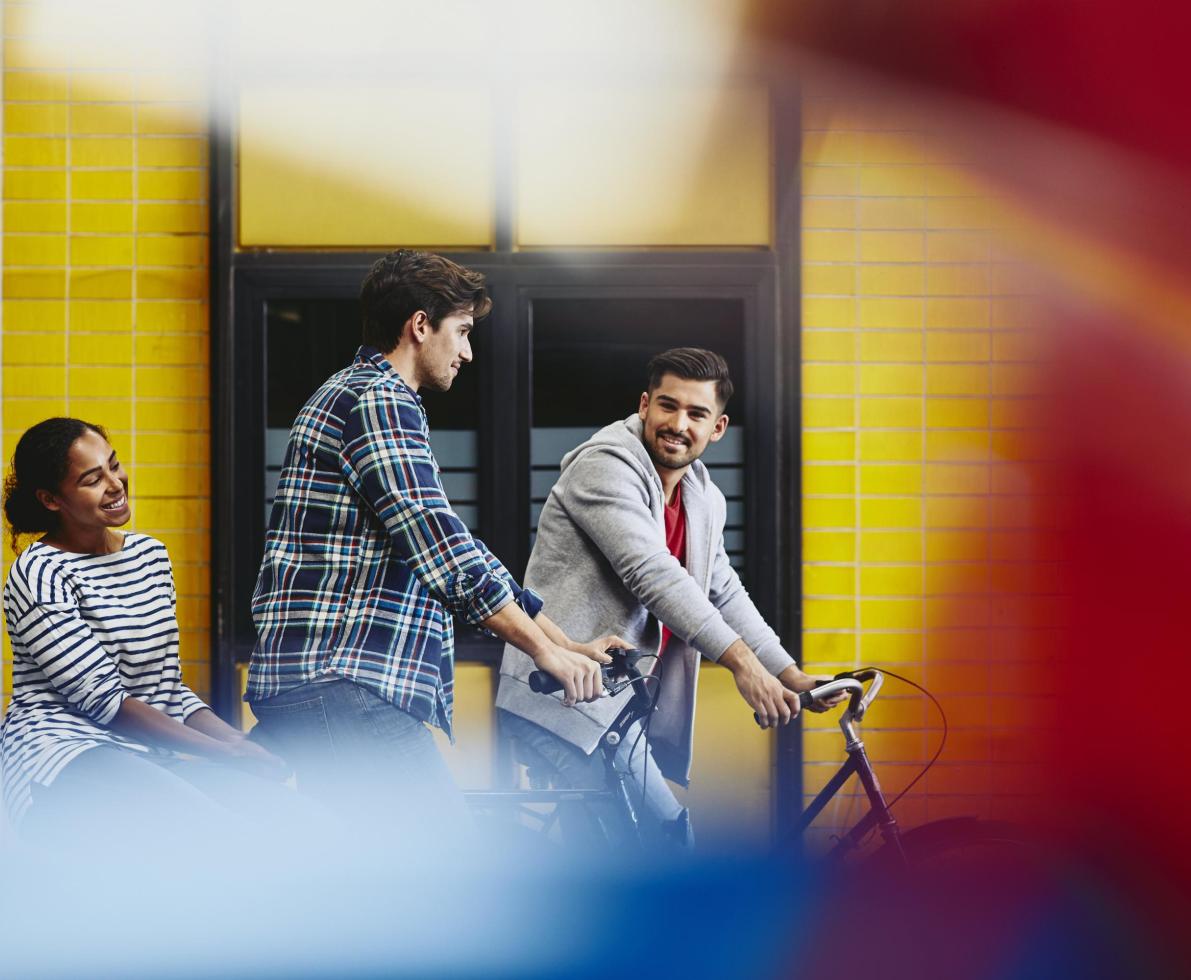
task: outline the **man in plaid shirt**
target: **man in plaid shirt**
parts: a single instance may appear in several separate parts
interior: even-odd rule
[[[512,643],[563,684],[568,702],[593,700],[603,692],[598,668],[615,636],[576,644],[541,612],[541,598],[520,586],[453,512],[442,488],[418,391],[422,386],[445,391],[472,356],[468,333],[491,306],[482,275],[428,253],[398,250],[377,261],[362,284],[363,344],[351,365],[329,378],[300,410],[290,435],[252,605],[258,640],[251,659],[247,695],[259,722],[255,735],[291,762],[302,788],[352,812],[371,806],[423,823],[459,811],[460,798],[426,725],[452,732],[453,614]]]

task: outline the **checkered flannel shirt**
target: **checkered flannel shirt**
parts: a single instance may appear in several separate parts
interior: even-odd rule
[[[532,617],[541,609],[540,597],[522,588],[449,507],[430,446],[427,420],[419,398],[378,351],[364,345],[351,365],[326,381],[300,411],[290,435],[267,534],[265,552],[251,607],[259,637],[251,659],[246,701],[259,701],[318,678],[340,676],[366,687],[413,716],[451,731],[454,667],[452,613],[477,625],[514,600]]]

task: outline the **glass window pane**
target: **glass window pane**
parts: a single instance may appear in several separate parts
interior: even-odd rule
[[[283,85],[251,84],[241,94],[239,142],[239,244],[243,246],[489,246],[492,241],[492,194],[491,101],[487,89],[479,86],[419,86],[305,85],[288,82]]]
[[[517,107],[517,242],[522,247],[573,246],[769,246],[771,239],[771,149],[768,93],[762,86],[666,86],[625,85],[584,86],[573,84],[527,87],[520,92]]]

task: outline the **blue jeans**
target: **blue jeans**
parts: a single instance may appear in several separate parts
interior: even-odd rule
[[[502,709],[498,711],[501,736],[511,743],[513,758],[527,765],[532,777],[544,775],[548,783],[559,789],[610,789],[605,756],[599,747],[589,756],[576,746],[533,722]],[[637,815],[642,839],[690,846],[689,824],[685,810],[675,797],[655,762],[638,724],[634,724],[622,740],[614,758],[614,766],[625,774],[626,786]],[[618,844],[625,831],[612,806],[566,806],[560,806],[560,822],[565,836],[579,843],[601,838]]]
[[[294,769],[299,789],[358,825],[360,820],[369,816],[379,822],[372,825],[390,831],[431,834],[445,838],[470,829],[470,819],[464,801],[426,725],[367,689],[344,678],[304,684],[278,695],[252,704],[258,723],[250,737],[281,757]]]

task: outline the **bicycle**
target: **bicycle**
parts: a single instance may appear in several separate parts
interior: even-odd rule
[[[824,860],[840,863],[860,849],[874,831],[880,832],[884,845],[868,859],[876,867],[904,869],[954,861],[965,853],[985,855],[991,850],[1029,848],[1028,835],[1015,825],[971,817],[956,817],[933,821],[902,832],[891,809],[941,755],[942,745],[922,771],[892,802],[887,801],[857,728],[884,684],[884,673],[871,667],[841,673],[798,696],[804,710],[844,692],[850,697],[838,720],[845,744],[846,760],[800,815],[782,841],[779,849],[792,850],[803,834],[854,774],[863,787],[869,809],[852,827],[840,835]],[[658,682],[656,675],[642,673],[639,664],[646,657],[634,651],[608,650],[614,661],[602,669],[606,689],[613,695],[632,685],[634,692],[599,744],[607,781],[604,789],[541,789],[465,792],[467,803],[476,811],[507,807],[540,820],[540,833],[552,829],[561,805],[579,804],[612,815],[613,824],[606,836],[642,843],[640,820],[630,790],[631,774],[614,761],[627,733],[638,720],[645,726],[657,698],[648,691],[648,681]],[[550,675],[536,670],[530,677],[531,688],[544,695],[560,688]],[[551,803],[554,807],[547,817],[526,807]]]

